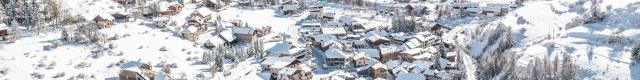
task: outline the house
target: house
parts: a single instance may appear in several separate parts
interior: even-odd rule
[[[179,14],[182,10],[183,5],[177,2],[172,2],[162,1],[158,3],[159,7],[158,5],[157,11],[158,11],[160,15],[167,16]]]
[[[400,58],[405,61],[413,61],[414,59],[413,57],[425,52],[426,52],[426,50],[422,48],[414,48],[412,49],[406,50],[402,52],[399,53]]]
[[[375,64],[372,66],[371,66],[370,70],[370,74],[371,74],[373,78],[389,78],[390,74],[391,75],[388,70],[389,70],[388,67],[381,63],[377,63]]]
[[[279,14],[284,15],[289,15],[296,14],[298,9],[299,8],[298,3],[297,3],[293,1],[289,1],[287,2],[282,4],[278,7],[279,11]]]
[[[306,80],[311,79],[311,77],[312,75],[310,70],[305,71],[305,70],[293,68],[289,68],[287,67],[282,69],[278,72],[278,76],[275,78],[278,80]]]
[[[0,40],[7,40],[7,36],[10,34],[8,34],[8,30],[9,28],[4,24],[0,24]]]
[[[354,41],[353,42],[353,47],[357,49],[367,48],[368,46],[365,40],[356,40]]]
[[[366,53],[362,52],[358,52],[357,54],[356,52],[353,58],[355,67],[361,67],[367,65],[367,61],[369,61],[369,60]]]
[[[122,80],[151,80],[147,78],[143,75],[135,71],[127,70],[122,70],[119,74],[119,79]]]
[[[309,12],[310,12],[309,17],[314,19],[317,20],[321,19],[322,16],[324,12],[324,7],[322,6],[311,6]]]
[[[188,27],[183,27],[183,28],[181,32],[183,34],[181,34],[183,38],[188,40],[192,42],[195,42],[198,38],[199,33],[198,35],[198,29],[196,27],[192,26],[186,26]]]
[[[347,32],[346,31],[343,27],[323,27],[322,29],[321,27],[321,32],[324,34],[328,34],[338,36],[346,36]]]
[[[396,45],[379,45],[378,48],[379,52],[380,50],[381,56],[381,61],[384,62],[390,60],[395,60],[399,59],[397,57],[398,52],[399,54],[399,50]]]
[[[170,19],[171,18],[165,17],[156,17],[158,18],[154,18],[153,20],[159,28],[166,28],[168,26]]]
[[[423,74],[415,73],[403,73],[401,74],[397,74],[395,80],[427,80],[427,79]]]
[[[94,23],[98,24],[98,27],[103,28],[110,28],[113,24],[113,22],[115,18],[112,16],[108,14],[100,14],[96,16],[92,19],[94,22]]]
[[[381,31],[371,31],[366,34],[366,38],[365,39],[371,44],[373,45],[371,46],[375,46],[388,43],[391,42],[391,39],[389,39],[386,37],[385,36],[389,35],[385,33],[387,32]]]
[[[198,8],[198,9],[190,14],[189,17],[186,18],[187,24],[187,25],[191,26],[200,27],[210,20],[211,18],[211,14],[214,12],[212,11],[207,8]]]
[[[347,58],[345,55],[345,53],[343,51],[339,50],[336,48],[332,48],[326,51],[325,52],[325,58],[326,58],[325,60],[327,64],[326,63],[325,67],[338,68],[344,68],[346,66]]]
[[[207,7],[209,7],[209,8],[218,10],[226,8],[226,7],[229,5],[224,2],[220,0],[205,0],[205,4],[203,4]]]
[[[257,38],[256,30],[254,28],[250,27],[233,27],[232,29],[233,35],[235,35],[236,36],[238,41],[243,42],[252,42],[256,40]]]
[[[219,37],[226,43],[231,43],[237,39],[238,38],[234,35],[233,34],[231,30],[227,29],[228,30],[223,31],[219,33],[218,32],[218,37]]]
[[[482,14],[487,15],[485,16],[490,16],[490,17],[502,15],[502,10],[501,12],[502,8],[496,7],[486,7],[482,9]]]
[[[265,60],[264,60],[260,63],[263,68],[270,71],[272,75],[272,77],[276,77],[280,71],[281,70],[286,67],[291,68],[299,68],[300,63],[301,63],[300,61],[295,59],[296,58],[288,57],[266,57]]]
[[[381,59],[379,50],[377,49],[357,49],[358,52],[362,52],[367,53],[367,57],[379,60],[380,59]]]
[[[312,37],[312,40],[314,40],[314,44],[318,45],[317,46],[317,47],[321,47],[320,45],[321,43],[325,43],[327,41],[334,40],[334,41],[339,39],[336,37],[336,36],[328,34],[318,34],[320,35],[316,35]]]
[[[424,43],[423,43],[417,39],[413,38],[410,39],[401,45],[401,46],[403,49],[404,50],[412,49],[422,47],[424,47]]]
[[[331,21],[333,21],[335,18],[335,13],[331,12],[327,12],[323,14],[322,17],[322,21],[326,22]]]
[[[320,28],[321,26],[322,25],[318,22],[305,22],[301,24],[300,32],[311,35],[314,35],[321,32]]]

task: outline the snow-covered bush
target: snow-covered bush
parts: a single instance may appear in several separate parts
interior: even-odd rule
[[[632,57],[634,61],[639,62],[640,62],[640,44],[637,44],[632,50]]]
[[[91,66],[91,63],[87,62],[81,62],[81,63],[74,66],[75,69],[79,69],[89,67]]]
[[[42,79],[46,76],[43,74],[38,72],[34,72],[30,74],[32,78],[41,79]]]
[[[160,48],[159,51],[168,51],[168,49],[164,46]]]
[[[4,76],[4,75],[8,74],[10,69],[6,67],[2,67],[4,68],[0,68],[0,75]]]
[[[65,76],[65,72],[62,72],[58,73],[54,76],[51,78],[57,78],[64,77]]]

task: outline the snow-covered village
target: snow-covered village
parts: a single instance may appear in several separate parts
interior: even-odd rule
[[[0,0],[0,74],[0,80],[640,80],[640,0]]]

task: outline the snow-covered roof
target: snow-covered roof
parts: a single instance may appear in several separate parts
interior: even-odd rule
[[[284,54],[289,53],[289,49],[291,49],[292,45],[288,43],[290,42],[287,41],[282,41],[278,43],[273,47],[269,49],[268,50],[269,53],[273,53]]]
[[[378,69],[387,69],[389,68],[385,65],[381,63],[377,63],[372,66],[371,67],[371,68]]]
[[[464,10],[467,12],[472,12],[477,13],[481,13],[482,9],[478,8],[468,8]]]
[[[227,30],[220,32],[218,35],[227,42],[231,42],[235,40],[236,38],[237,37],[233,35],[230,30],[227,29]]]
[[[395,80],[426,80],[426,77],[424,75],[416,73],[401,73],[403,74],[398,74],[397,73],[396,78]]]
[[[160,21],[167,21],[171,19],[168,17],[157,17],[152,20],[157,22]]]
[[[358,51],[362,52],[367,53],[367,56],[374,58],[380,58],[380,54],[379,50],[375,49],[358,49]]]
[[[381,53],[382,54],[384,55],[385,54],[398,52],[399,51],[397,46],[392,44],[393,45],[382,45],[378,46]]]
[[[346,58],[343,51],[339,50],[335,48],[331,48],[325,52],[326,59],[327,58]]]
[[[194,33],[198,31],[198,29],[194,26],[186,26],[188,27],[183,27],[185,28],[181,31],[184,33]]]
[[[414,55],[422,53],[426,51],[426,49],[422,48],[414,48],[412,49],[406,50],[400,53],[405,53],[410,55]]]
[[[233,27],[232,29],[234,34],[254,34],[255,30],[254,28],[248,27]]]
[[[278,69],[283,68],[288,65],[295,61],[296,60],[295,58],[287,57],[266,57],[264,61],[260,64],[265,65],[271,65],[270,68],[276,68]]]
[[[399,66],[401,66],[408,69],[413,68],[416,66],[416,65],[410,62],[404,62]]]
[[[289,75],[293,75],[297,70],[297,69],[285,67],[285,68],[280,69],[278,73],[279,74]]]
[[[331,12],[326,12],[321,16],[326,17],[335,17],[335,13]]]
[[[331,28],[321,28],[322,33],[324,34],[339,35],[345,35],[347,33],[345,29],[342,27],[333,27]]]
[[[281,5],[284,11],[285,10],[297,10],[298,9],[298,5],[294,4],[285,4]]]
[[[358,22],[352,17],[354,16],[350,16],[348,15],[346,16],[342,16],[337,20],[344,23]]]
[[[409,73],[409,71],[402,67],[396,67],[392,69],[392,71],[394,74],[398,74]]]
[[[416,55],[411,58],[415,59],[419,59],[432,58],[433,54],[431,53],[421,53],[423,54]]]
[[[321,42],[333,40],[337,40],[337,37],[333,35],[327,34],[322,34],[318,35],[315,35],[314,38],[316,42]]]
[[[422,46],[422,42],[421,42],[418,40],[414,38],[411,39],[403,44],[403,46],[407,47],[408,49],[412,49],[416,48],[420,46]]]
[[[300,25],[303,27],[320,27],[321,25],[321,23],[317,22],[304,22]]]
[[[398,60],[392,60],[390,61],[385,62],[387,63],[383,63],[389,68],[394,68],[398,66],[398,65],[402,63],[402,61]]]

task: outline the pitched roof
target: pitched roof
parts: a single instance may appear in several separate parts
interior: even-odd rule
[[[234,41],[237,37],[232,34],[230,30],[226,30],[224,31],[223,31],[218,34],[221,38],[225,40],[225,42],[230,42]]]
[[[325,52],[326,59],[327,58],[346,58],[344,54],[345,53],[335,48],[331,48]]]
[[[397,74],[397,76],[395,80],[426,80],[426,77],[424,75],[416,73],[400,73],[402,74]]]
[[[378,69],[388,69],[388,67],[381,63],[377,63],[372,66],[371,67],[371,68]]]
[[[324,34],[339,35],[345,35],[347,33],[345,29],[342,27],[329,27],[327,28],[321,28],[322,33]]]
[[[297,69],[285,67],[285,68],[280,69],[278,73],[279,74],[289,75],[293,75],[297,70]]]
[[[296,60],[295,58],[287,57],[266,57],[266,59],[260,64],[265,65],[271,65],[271,68],[279,68],[277,69],[283,68],[288,65],[292,63]]]
[[[282,41],[278,43],[273,47],[268,49],[269,54],[270,53],[274,53],[283,54],[289,53],[290,48],[291,50],[292,45],[288,43],[290,42],[287,41]]]
[[[376,58],[380,58],[380,54],[379,50],[375,49],[358,49],[358,51],[362,52],[367,53],[368,58],[369,57]]]
[[[337,37],[333,35],[327,34],[321,34],[313,36],[316,42],[321,42],[333,40],[337,40]]]
[[[248,27],[233,27],[232,29],[234,34],[254,34],[255,30],[254,28]]]
[[[393,45],[382,45],[378,46],[381,53],[382,54],[384,55],[385,54],[398,52],[399,50],[397,46],[392,44]]]

